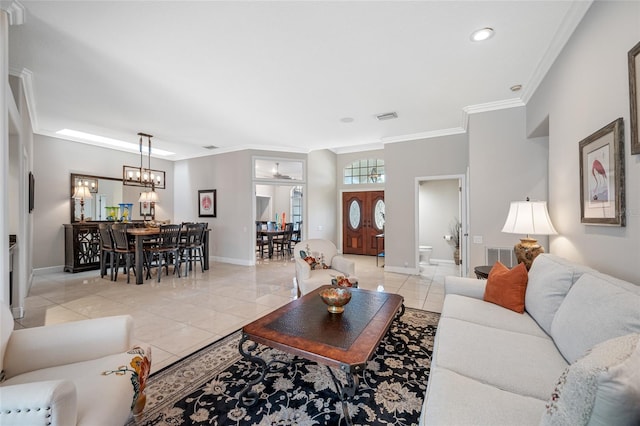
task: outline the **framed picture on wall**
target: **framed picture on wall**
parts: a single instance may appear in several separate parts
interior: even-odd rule
[[[619,118],[586,138],[579,143],[580,178],[580,190],[581,222],[587,224],[602,225],[625,226],[624,146],[624,132],[623,119]]]
[[[155,207],[154,205],[155,203],[147,201],[144,201],[139,203],[140,211],[140,216],[142,216],[146,219],[149,215],[153,221],[155,218]]]
[[[629,78],[630,98],[630,118],[631,140],[631,154],[640,154],[640,41],[628,53]]]
[[[28,192],[29,190],[28,199],[28,212],[30,213],[34,210],[35,192],[35,180],[34,176],[32,172],[29,172],[28,179]]]
[[[216,211],[217,207],[216,198],[216,189],[211,189],[209,190],[198,190],[198,207],[199,217],[216,217]]]

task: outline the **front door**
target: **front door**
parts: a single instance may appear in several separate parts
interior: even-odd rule
[[[370,255],[377,255],[376,240],[376,235],[383,233],[385,208],[384,201],[384,191],[364,191],[360,192],[343,192],[343,253],[347,254]]]

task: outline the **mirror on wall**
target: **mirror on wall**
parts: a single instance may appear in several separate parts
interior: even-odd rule
[[[109,211],[106,207],[116,207],[121,203],[125,202],[123,196],[123,188],[122,179],[99,176],[72,173],[70,181],[71,213],[71,222],[79,222],[81,217],[81,200],[73,198],[77,188],[84,185],[91,197],[84,197],[84,217],[86,221],[104,221],[108,220]]]
[[[72,173],[70,177],[70,214],[71,222],[79,222],[82,216],[81,199],[73,198],[77,188],[81,186],[87,187],[82,194],[91,194],[83,197],[84,205],[84,221],[104,221],[121,219],[120,203],[129,203],[133,205],[128,220],[154,219],[155,215],[154,203],[138,203],[143,187],[123,186],[121,178],[116,178],[84,174]],[[109,217],[113,211],[113,217]]]

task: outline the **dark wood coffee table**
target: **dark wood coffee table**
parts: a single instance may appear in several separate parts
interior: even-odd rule
[[[359,384],[358,374],[365,368],[367,361],[371,359],[381,340],[387,333],[394,319],[404,314],[403,297],[395,294],[352,288],[352,298],[342,314],[331,314],[318,294],[323,289],[331,286],[323,286],[243,327],[239,350],[243,357],[255,363],[262,369],[260,377],[248,383],[240,395],[240,401],[249,406],[257,403],[258,395],[251,390],[253,386],[262,381],[268,372],[279,371],[287,367],[280,361],[268,362],[250,352],[256,351],[258,343],[331,367],[336,367],[347,374],[347,386],[338,381],[330,368],[329,370],[339,391],[346,420],[350,422],[346,401],[354,396]],[[255,343],[247,343],[248,339]]]

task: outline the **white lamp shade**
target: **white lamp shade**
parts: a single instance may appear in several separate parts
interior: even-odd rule
[[[516,234],[549,235],[556,235],[557,233],[551,221],[548,213],[546,201],[519,201],[515,202],[511,202],[508,216],[501,232]]]
[[[89,187],[82,185],[78,185],[80,186],[77,186],[73,195],[74,200],[75,199],[91,199],[92,197]]]
[[[156,192],[154,191],[149,191],[147,192],[142,192],[138,201],[141,203],[144,202],[152,202],[157,203],[159,202],[159,198]]]

